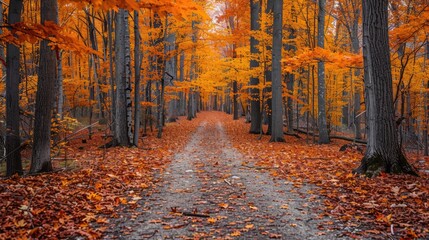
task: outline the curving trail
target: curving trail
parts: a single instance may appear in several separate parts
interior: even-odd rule
[[[161,180],[152,195],[143,199],[140,207],[133,210],[140,212],[132,217],[126,217],[117,223],[116,228],[106,235],[105,238],[135,239],[183,239],[206,238],[229,239],[267,239],[271,238],[288,239],[337,239],[342,236],[337,232],[323,232],[318,229],[318,225],[323,224],[319,210],[320,204],[317,196],[311,194],[311,186],[296,188],[291,183],[275,179],[262,169],[248,165],[246,159],[233,147],[224,132],[222,123],[216,120],[211,120],[202,123],[183,151],[176,154],[170,166],[161,176]],[[128,233],[123,235],[124,228]]]

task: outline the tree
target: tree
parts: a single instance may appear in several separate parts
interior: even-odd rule
[[[283,108],[282,99],[283,101],[282,92],[282,76],[281,69],[282,49],[283,43],[282,45],[283,4],[283,0],[276,0],[273,4],[273,13],[274,17],[273,26],[273,33],[272,56],[272,117],[271,142],[283,142],[285,141],[283,133]]]
[[[272,98],[273,97],[269,96],[272,92],[272,88],[270,85],[272,81],[272,67],[269,63],[268,56],[271,51],[272,53],[272,47],[270,44],[266,44],[265,48],[266,54],[266,59],[264,59],[265,63],[264,64],[264,72],[265,82],[268,86],[265,87],[264,91],[267,96],[266,97],[267,101],[266,102],[265,111],[266,115],[266,119],[268,123],[268,128],[266,133],[267,135],[271,135],[272,123]],[[274,0],[267,0],[266,3],[265,13],[266,13],[265,17],[267,18],[267,16],[273,12],[273,5]],[[269,25],[265,26],[266,33],[269,37],[272,33],[273,29],[272,25],[268,24]]]
[[[402,173],[417,175],[416,171],[413,168],[407,161],[401,148],[398,141],[398,135],[394,118],[393,94],[390,55],[388,28],[388,0],[363,0],[363,42],[365,95],[366,113],[368,124],[367,134],[368,138],[367,150],[361,164],[355,171],[360,174],[364,174],[370,177],[379,175],[381,172],[397,174]]]
[[[285,76],[285,80],[287,88],[288,93],[289,92],[290,96],[287,97],[286,108],[286,116],[288,124],[288,134],[293,134],[294,132],[293,123],[293,115],[294,117],[293,110],[293,102],[294,102],[292,97],[294,92],[295,76],[295,74],[291,72],[292,73],[287,73]],[[295,43],[296,37],[296,31],[295,26],[290,25],[288,28],[289,34],[288,39],[290,42],[286,44],[285,45],[285,49],[288,53],[289,54],[293,56],[296,54],[296,50],[297,50]],[[291,12],[292,22],[296,24],[297,20],[295,9],[293,5],[291,7]],[[297,128],[299,128],[299,126],[297,123]],[[298,115],[296,119],[299,119]]]
[[[133,145],[138,146],[140,123],[141,108],[140,105],[140,89],[141,67],[141,46],[140,48],[141,41],[140,37],[139,18],[139,11],[134,9],[134,36],[135,40],[134,45],[134,59],[135,67],[134,65],[135,75],[135,80],[134,87],[135,85],[134,94],[134,104],[135,102],[134,111],[134,128]]]
[[[329,136],[327,127],[326,106],[326,97],[325,74],[325,65],[324,61],[319,61],[318,64],[318,116],[319,138],[319,144],[324,144],[329,143]],[[318,37],[317,35],[318,43],[318,48],[324,48],[325,42],[325,12],[326,0],[319,0],[318,26]]]
[[[47,172],[52,171],[52,165],[50,157],[51,149],[50,150],[52,112],[54,105],[54,93],[55,83],[57,79],[57,57],[56,52],[49,44],[50,42],[47,38],[41,41],[40,50],[40,59],[37,88],[35,114],[32,157],[30,173]],[[51,23],[58,24],[58,5],[57,0],[41,0],[41,23],[45,25]]]
[[[259,84],[259,80],[258,76],[253,76],[253,74],[250,78],[250,104],[251,104],[250,108],[251,120],[250,133],[255,134],[260,134],[262,130],[261,129],[261,104]],[[261,8],[261,4],[260,0],[250,0],[251,14],[251,31],[258,31],[261,29],[260,22]],[[259,54],[258,46],[259,42],[251,32],[250,43],[250,50],[251,54],[250,67],[251,70],[259,67],[259,61],[256,59]]]
[[[115,46],[116,46],[115,50],[116,86],[116,102],[115,125],[115,145],[126,146],[130,146],[132,141],[131,126],[131,86],[130,82],[131,78],[130,57],[130,39],[128,17],[128,10],[120,9],[116,17]]]
[[[6,66],[7,64],[6,79],[6,132],[7,176],[10,176],[16,173],[22,174],[22,165],[20,151],[20,143],[21,145],[19,123],[20,123],[19,104],[20,62],[20,50],[18,46],[8,43],[7,47]],[[21,21],[21,14],[23,7],[23,0],[11,0],[9,4],[8,24],[14,24]]]

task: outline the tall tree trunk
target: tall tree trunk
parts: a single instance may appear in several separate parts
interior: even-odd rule
[[[110,85],[111,105],[111,116],[112,130],[115,131],[115,125],[116,105],[116,98],[115,85],[115,81],[113,67],[114,62],[113,59],[113,15],[113,11],[109,11],[107,16],[108,36],[108,41],[109,61]]]
[[[361,118],[360,114],[361,108],[361,94],[362,90],[359,86],[358,84],[354,84],[354,93],[353,97],[354,101],[353,114],[353,122],[355,129],[354,128],[355,134],[355,138],[358,139],[362,139],[361,126]],[[358,33],[359,31],[359,27],[358,29],[359,22],[360,10],[361,9],[357,8],[354,14],[354,18],[352,28],[351,39],[352,43],[352,47],[353,53],[358,54],[360,50]],[[356,81],[360,81],[361,71],[360,69],[355,69],[354,74]]]
[[[239,111],[238,104],[238,84],[236,79],[235,78],[232,80],[232,84],[233,96],[232,95],[233,103],[233,120],[238,120],[239,118],[238,109]],[[231,34],[233,34],[235,30],[235,28],[234,17],[232,16],[228,18],[229,22],[229,27],[231,31]],[[231,45],[231,49],[232,59],[234,59],[237,57],[236,50],[236,44],[235,42]]]
[[[429,114],[428,109],[429,111],[428,102],[429,98],[429,94],[425,91],[424,98],[424,119],[423,124],[424,122],[423,131],[423,136],[424,152],[424,156],[428,156],[429,155],[428,136],[428,130]],[[424,66],[424,70],[425,70],[427,66],[427,62],[429,59],[429,33],[426,38],[426,42],[425,47],[426,45],[425,51]],[[429,79],[426,79],[426,81],[424,84],[428,89],[429,87]]]
[[[186,94],[182,92],[180,92],[180,96],[179,111],[180,116],[185,116],[186,114]],[[179,61],[180,61],[179,65],[180,71],[179,81],[182,82],[184,81],[184,77],[185,61],[185,52],[183,51],[181,51],[180,57]]]
[[[62,119],[64,118],[63,114],[64,102],[64,92],[63,79],[64,81],[63,74],[63,68],[62,59],[63,51],[61,50],[59,54],[58,63],[58,96],[57,109],[57,113],[60,119]]]
[[[390,55],[388,29],[388,0],[363,0],[363,28],[364,62],[365,96],[366,110],[368,125],[368,141],[366,153],[359,167],[354,172],[366,175],[370,177],[379,175],[382,172],[397,174],[402,173],[417,175],[414,169],[407,161],[398,142],[398,133],[395,125],[394,114],[392,81]]]
[[[168,86],[173,87],[173,80],[176,80],[177,76],[177,54],[173,55],[174,51],[177,49],[176,44],[176,33],[170,32],[167,36],[165,43],[165,52],[168,57],[166,60],[164,70],[165,68],[164,80],[165,78],[165,85]],[[167,122],[171,122],[175,121],[178,115],[178,102],[176,98],[171,99],[168,105]],[[179,96],[175,94],[175,98]]]
[[[125,11],[124,16],[124,20],[125,34],[124,39],[125,37],[125,81],[126,87],[125,91],[126,99],[126,116],[127,130],[127,134],[129,141],[129,145],[133,141],[132,124],[132,106],[131,89],[132,91],[131,84],[131,45],[129,25],[129,20],[128,22],[129,15],[128,11]]]
[[[274,0],[273,11],[274,18],[273,25],[272,60],[272,117],[271,142],[283,142],[285,141],[283,133],[283,116],[282,77],[281,67],[282,49],[283,44],[282,43],[283,4],[283,0]]]
[[[238,104],[238,85],[236,80],[233,80],[232,84],[233,94],[233,120],[237,120],[239,119],[239,115],[238,111],[239,109]]]
[[[268,125],[268,128],[266,133],[267,135],[271,135],[272,125],[272,97],[271,95],[272,91],[272,87],[265,87],[265,93],[266,103],[265,112]],[[265,59],[265,70],[264,68],[265,82],[266,84],[270,84],[272,81],[272,66],[267,64],[270,62]],[[275,0],[267,0],[266,4],[266,8],[265,10],[266,14],[270,14],[273,13],[273,5]],[[269,25],[266,28],[266,32],[268,35],[272,35],[273,27]],[[267,54],[272,51],[272,47],[268,43],[266,46],[266,50]]]
[[[22,174],[22,166],[20,150],[20,143],[21,145],[19,123],[20,125],[19,104],[19,94],[20,72],[20,48],[12,44],[7,44],[7,50],[6,63],[7,67],[6,74],[6,140],[7,168],[6,175],[10,176],[16,173]],[[23,7],[23,0],[11,0],[9,4],[8,24],[13,24],[21,21],[21,15]]]
[[[94,82],[92,86],[92,89],[94,96],[97,91],[98,106],[100,113],[99,111],[99,115],[100,119],[105,117],[104,110],[104,97],[100,87],[103,84],[100,77],[98,75],[98,71],[100,68],[100,61],[99,56],[95,55],[96,54],[91,54],[93,66],[94,73],[93,74],[94,78]],[[96,35],[95,18],[94,16],[90,14],[89,10],[86,11],[89,34],[89,37],[91,45],[91,48],[95,50],[96,51],[98,51],[98,45]],[[94,84],[97,83],[97,85]]]
[[[261,101],[259,85],[259,76],[250,76],[250,88],[249,92],[250,96],[250,133],[255,134],[260,134],[262,130],[261,129]],[[261,19],[261,1],[259,0],[258,1],[250,0],[250,30],[255,32],[261,30],[260,17]],[[254,58],[259,57],[260,52],[258,48],[259,42],[254,35],[250,35],[250,53],[252,57],[250,61],[250,70],[259,68],[259,61]]]
[[[135,61],[134,69],[135,73],[134,94],[134,129],[133,144],[138,147],[139,136],[140,128],[140,117],[141,113],[140,96],[140,89],[141,67],[141,59],[142,59],[140,51],[140,44],[141,44],[139,24],[139,11],[135,9],[134,14],[134,35],[135,39],[134,46],[134,63]]]
[[[325,144],[330,143],[328,130],[327,126],[326,105],[326,97],[325,74],[325,65],[324,61],[319,61],[318,64],[318,116],[319,138],[319,144]],[[325,29],[325,14],[326,0],[319,0],[318,26],[318,48],[324,48]]]
[[[158,72],[158,76],[160,76],[160,78],[158,82],[157,83],[158,99],[157,97],[158,103],[158,124],[157,128],[158,128],[157,138],[161,138],[165,121],[165,86],[166,68],[167,44],[166,44],[168,33],[168,16],[167,14],[165,21],[165,25],[163,31],[164,34],[162,38],[162,42],[164,43],[163,48],[163,53],[164,53],[162,57],[158,56],[157,66]]]
[[[54,102],[54,91],[50,91],[47,89],[54,89],[57,78],[57,63],[56,52],[51,47],[48,40],[42,40],[40,47],[40,56],[39,71],[36,97],[35,120],[34,126],[33,147],[30,172],[32,173],[52,171],[52,165],[50,157],[51,123],[53,106]],[[58,5],[57,0],[41,0],[41,21],[43,25],[47,20],[58,24]]]
[[[129,44],[129,31],[125,30],[128,28],[128,11],[121,8],[117,14],[116,20],[115,43],[116,47],[115,54],[116,76],[116,103],[115,126],[115,138],[116,144],[123,146],[129,146],[131,142],[130,130],[131,126],[129,123],[129,112],[128,110],[131,106],[128,101],[130,100],[130,81],[129,48],[125,45]],[[127,55],[127,50],[128,48],[128,58]]]
[[[192,52],[191,60],[190,73],[190,81],[192,81],[196,79],[196,63],[195,56],[196,52],[197,34],[197,29],[196,27],[197,23],[194,19],[192,22],[192,41],[193,45]],[[188,115],[187,119],[190,120],[196,117],[196,111],[197,113],[195,101],[197,100],[196,97],[196,92],[195,90],[191,88],[189,92],[188,101]]]
[[[0,122],[0,158],[6,157],[5,156],[5,152],[6,154],[5,147],[5,142],[6,134],[5,127],[2,122],[1,124]],[[2,79],[0,81],[1,83],[5,79],[7,68],[6,70],[6,65],[2,63],[0,63],[1,75]],[[3,3],[0,2],[0,25],[4,25],[3,16]],[[5,53],[3,44],[0,44],[0,58],[6,61]],[[0,35],[3,34],[3,31],[0,27]],[[0,94],[5,95],[7,91],[5,91],[0,93]]]
[[[295,77],[295,73],[289,73],[285,75],[286,84],[288,92],[290,95],[287,99],[286,109],[286,113],[288,124],[288,132],[289,134],[293,134],[294,130],[293,123],[294,125],[293,116],[293,102],[294,102],[292,97],[294,92]],[[289,41],[293,41],[290,43],[286,44],[285,48],[290,54],[294,55],[296,51],[296,47],[294,42],[296,38],[296,30],[292,27],[294,26],[290,26],[289,31],[290,31],[289,36]],[[293,22],[296,22],[296,15],[294,7],[292,5],[292,11],[291,9]],[[298,124],[296,128],[299,128]],[[298,115],[297,118],[298,120]]]

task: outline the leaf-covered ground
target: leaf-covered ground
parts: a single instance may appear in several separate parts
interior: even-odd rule
[[[189,122],[185,120],[169,124],[166,128],[162,139],[157,139],[154,132],[142,140],[139,148],[121,148],[101,149],[97,147],[106,143],[101,132],[83,144],[81,139],[71,142],[67,148],[67,158],[76,159],[73,163],[74,169],[34,176],[18,177],[0,181],[0,239],[25,239],[32,238],[43,239],[64,238],[76,236],[83,236],[89,239],[99,238],[108,227],[111,217],[116,217],[118,206],[124,206],[128,208],[136,208],[137,200],[141,198],[141,192],[152,185],[153,175],[157,172],[162,171],[169,162],[172,154],[182,148],[198,124],[199,120]]]
[[[234,148],[225,133],[224,125],[231,117],[221,113],[203,113],[198,117],[204,120],[183,150],[176,153],[170,165],[163,173],[159,175],[154,188],[150,189],[142,196],[140,207],[119,212],[120,217],[115,220],[115,226],[105,233],[104,238],[109,239],[115,238],[124,239],[232,239],[321,239],[348,239],[341,231],[323,228],[324,222],[332,222],[332,218],[321,216],[322,199],[311,193],[313,186],[309,184],[298,189],[294,187],[292,182],[274,178],[264,169],[254,165],[244,156]]]
[[[367,237],[383,239],[389,238],[397,238],[412,239],[416,238],[425,239],[429,237],[429,157],[408,153],[409,161],[420,170],[420,177],[384,175],[373,179],[352,175],[352,170],[358,166],[363,155],[356,149],[339,150],[347,142],[335,140],[328,145],[307,144],[304,134],[301,139],[286,135],[286,143],[269,143],[269,136],[263,136],[260,141],[257,136],[248,133],[249,125],[241,121],[227,121],[226,129],[235,147],[248,157],[253,159],[258,165],[272,168],[272,175],[293,181],[297,187],[308,184],[315,184],[319,187],[317,194],[324,196],[325,215],[332,216],[344,222],[346,226],[344,230],[348,236],[358,238]],[[353,229],[364,229],[357,232]]]
[[[73,170],[58,171],[54,173],[35,176],[19,177],[0,181],[0,239],[9,238],[66,238],[80,236],[90,239],[111,236],[124,237],[135,236],[136,224],[146,221],[144,217],[154,206],[146,205],[166,189],[179,187],[160,180],[160,176],[172,174],[169,169],[179,163],[178,153],[197,157],[192,161],[193,168],[185,170],[185,176],[193,173],[200,184],[198,188],[190,184],[189,188],[200,196],[197,206],[180,204],[172,208],[161,203],[157,208],[168,212],[152,220],[152,224],[161,226],[164,231],[174,231],[195,226],[193,233],[183,235],[205,237],[206,229],[213,230],[210,236],[226,236],[230,238],[242,238],[252,233],[257,237],[300,236],[290,235],[287,231],[307,222],[318,230],[313,237],[323,239],[332,236],[349,238],[410,239],[417,238],[424,239],[429,236],[429,193],[428,158],[409,154],[410,161],[420,170],[420,177],[385,175],[371,180],[351,174],[351,170],[357,167],[362,156],[357,149],[338,150],[347,142],[337,141],[323,146],[307,144],[304,136],[300,139],[288,136],[285,143],[268,143],[269,137],[264,135],[260,141],[257,135],[248,134],[249,125],[242,120],[232,121],[230,116],[220,113],[201,113],[196,120],[190,121],[183,119],[166,127],[162,140],[151,135],[144,139],[139,148],[126,148],[98,149],[105,142],[99,134],[85,144],[78,140],[70,143],[67,149],[68,158],[76,159]],[[289,189],[292,195],[279,200],[280,212],[290,213],[294,218],[284,220],[280,223],[275,221],[276,214],[262,216],[267,222],[255,218],[253,214],[264,212],[267,207],[259,201],[257,195],[247,194],[256,184],[244,185],[252,179],[265,179],[263,183],[276,182],[272,189],[284,188]],[[201,136],[212,134],[210,142],[204,144],[196,143],[199,148],[187,153],[185,147],[191,143],[198,127],[203,122],[220,121],[229,141],[225,149],[230,149],[235,153],[224,158],[224,153],[210,148],[224,142],[217,143],[214,133],[207,130]],[[208,219],[197,217],[182,218],[185,211],[189,213],[211,215]],[[158,232],[145,228],[140,231],[141,237],[150,237]],[[309,213],[310,208],[317,214],[300,220],[299,211]],[[245,212],[242,219],[233,220],[234,213]],[[295,193],[302,201],[298,205],[291,200]],[[241,154],[240,164],[229,164]],[[282,193],[276,192],[273,196],[280,198]],[[204,213],[205,205],[213,206]],[[286,198],[291,199],[289,203],[283,202]],[[293,209],[301,209],[294,214]]]

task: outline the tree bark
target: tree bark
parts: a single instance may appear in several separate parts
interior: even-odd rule
[[[186,94],[182,92],[180,92],[179,114],[181,116],[185,116],[186,114]],[[179,81],[182,82],[184,81],[184,77],[185,61],[185,52],[183,51],[181,51],[180,57],[179,62],[180,60],[179,66],[180,70]]]
[[[282,80],[281,64],[282,54],[282,45],[283,4],[283,0],[274,0],[273,11],[274,18],[273,25],[273,33],[272,56],[272,122],[271,137],[270,142],[284,142],[283,123],[283,113]]]
[[[196,63],[195,56],[196,52],[197,36],[197,29],[196,27],[197,23],[194,19],[192,22],[192,41],[193,45],[191,58],[190,73],[190,80],[191,82],[196,79],[197,76],[196,71]],[[189,92],[188,101],[188,115],[187,119],[190,120],[196,117],[196,111],[197,113],[196,104],[196,92],[195,90],[191,88]]]
[[[50,150],[52,112],[54,103],[54,91],[49,91],[49,89],[54,89],[57,78],[57,61],[56,52],[47,44],[51,43],[45,39],[40,43],[40,55],[39,72],[36,97],[35,120],[34,126],[33,147],[30,173],[47,172],[52,171],[52,165],[50,157],[51,149]],[[58,24],[58,5],[57,0],[41,0],[41,23],[45,24],[47,20]]]
[[[293,124],[294,124],[293,117],[293,101],[292,97],[288,97],[287,96],[286,110],[286,114],[288,125],[288,131],[289,135],[294,133],[294,129]],[[288,93],[292,96],[293,96],[294,91],[295,79],[295,74],[293,73],[289,73],[285,75],[285,80],[287,88]],[[297,49],[295,43],[293,42],[294,43],[289,43],[285,45],[285,50],[289,52],[294,56]],[[296,31],[291,25],[289,28],[290,33],[289,34],[289,41],[295,41],[296,37]],[[296,15],[294,7],[292,5],[292,18],[295,23],[296,21]],[[297,119],[299,119],[299,117],[297,116]],[[297,114],[298,115],[298,111],[297,110]],[[298,124],[297,127],[299,127]]]
[[[131,104],[129,104],[130,97],[129,93],[131,89],[129,85],[130,81],[129,49],[128,45],[128,57],[126,57],[127,53],[126,46],[128,41],[129,45],[129,31],[125,30],[128,28],[128,11],[121,8],[117,14],[115,34],[115,47],[116,45],[115,54],[116,76],[116,103],[115,126],[115,132],[114,136],[117,145],[124,146],[130,146],[131,141],[130,132],[131,125],[129,121],[129,109],[131,108]],[[127,33],[128,32],[128,37],[126,37]]]
[[[266,105],[265,110],[268,127],[266,134],[271,136],[272,124],[272,96],[270,96],[272,92],[272,88],[270,85],[269,87],[265,87],[264,94],[267,95],[266,98]],[[268,65],[269,61],[265,58],[265,65],[264,69],[265,81],[266,84],[271,84],[272,80],[272,66]],[[273,5],[275,0],[267,0],[266,5],[265,14],[269,14],[273,13]],[[266,32],[268,35],[272,35],[273,27],[269,25],[266,28]],[[272,47],[268,43],[266,46],[266,50],[267,54],[272,51]]]
[[[135,39],[134,46],[134,64],[135,62],[134,69],[135,74],[134,93],[134,128],[133,145],[138,146],[140,127],[141,104],[140,103],[140,94],[141,62],[141,55],[140,44],[141,44],[139,24],[139,11],[135,9],[134,14],[134,35]]]
[[[166,56],[169,56],[165,63],[165,72],[164,76],[165,81],[165,85],[170,87],[174,86],[173,82],[177,77],[177,54],[173,56],[173,54],[176,49],[176,33],[170,32],[167,37],[165,44],[166,44],[165,48]],[[178,115],[178,100],[174,98],[169,101],[168,107],[167,122],[171,122],[175,121]],[[178,97],[178,95],[174,93],[174,97]]]
[[[428,138],[428,122],[429,116],[428,109],[429,111],[428,104],[429,94],[425,91],[424,98],[424,119],[423,124],[424,122],[423,131],[423,136],[424,152],[424,156],[428,156],[429,155]],[[425,51],[424,66],[425,70],[427,66],[427,62],[429,59],[429,34],[426,38]],[[429,80],[425,80],[427,81],[423,84],[427,87],[429,87]]]
[[[64,105],[64,96],[65,98],[64,92],[63,79],[64,81],[63,74],[63,68],[62,59],[63,51],[60,51],[59,55],[58,64],[58,98],[57,109],[57,113],[60,119],[63,119],[64,117],[63,111]]]
[[[262,130],[261,129],[261,104],[259,84],[259,76],[250,76],[250,88],[249,92],[250,96],[250,113],[251,117],[250,133],[255,134],[260,134]],[[250,0],[251,14],[251,31],[260,31],[261,27],[260,25],[261,5],[261,1],[259,0],[258,1]],[[259,68],[259,61],[260,60],[256,59],[260,53],[258,48],[259,42],[253,35],[251,35],[250,42],[250,51],[252,56],[250,62],[250,68],[251,70]]]
[[[361,118],[360,114],[361,108],[361,95],[362,89],[357,85],[359,84],[353,84],[355,85],[354,90],[354,95],[353,100],[354,98],[353,117],[353,123],[355,127],[354,132],[355,130],[355,138],[358,139],[362,139],[361,126]],[[358,8],[355,10],[353,23],[351,36],[352,46],[353,53],[358,54],[360,50],[358,35],[359,28],[358,27],[359,23],[360,9]],[[354,74],[356,81],[360,81],[361,71],[360,69],[355,69]]]
[[[418,175],[413,168],[407,161],[402,150],[399,145],[398,139],[398,135],[394,118],[393,94],[390,55],[388,29],[388,0],[363,0],[363,38],[364,66],[365,96],[366,112],[368,123],[368,128],[367,132],[368,138],[367,150],[361,164],[355,171],[360,174],[364,174],[370,177],[376,176],[383,172],[388,173],[397,174],[404,173],[414,175]]]
[[[6,63],[7,67],[6,72],[6,144],[6,152],[7,156],[6,161],[7,168],[6,175],[10,176],[17,173],[19,174],[23,174],[20,150],[20,146],[21,142],[20,137],[20,130],[19,126],[20,122],[19,107],[19,84],[21,80],[20,77],[20,48],[12,44],[7,44],[7,50]],[[9,4],[8,24],[13,24],[21,21],[21,15],[23,7],[23,0],[11,0]]]
[[[112,10],[107,13],[108,39],[109,59],[109,63],[110,83],[111,107],[111,116],[112,130],[115,131],[115,125],[116,105],[116,98],[115,85],[115,81],[113,67],[114,63],[113,58],[113,25],[113,16],[114,14]]]
[[[318,116],[319,138],[319,144],[325,144],[330,143],[328,130],[327,126],[326,105],[326,97],[325,74],[325,61],[319,61],[318,64]],[[326,0],[319,0],[318,28],[318,48],[324,48],[325,28],[325,14]]]

